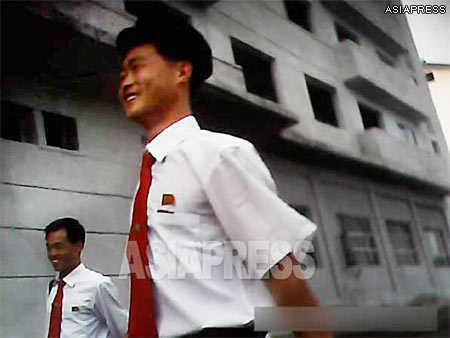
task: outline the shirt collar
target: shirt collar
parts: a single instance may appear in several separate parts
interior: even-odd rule
[[[193,134],[199,131],[200,129],[196,119],[191,114],[174,123],[169,126],[165,129],[149,142],[146,146],[146,150],[158,161],[162,161],[167,155],[171,149],[183,141],[188,137]]]
[[[83,263],[80,263],[77,267],[66,276],[63,278],[62,279],[69,287],[73,287],[79,278],[79,277],[86,269]],[[59,274],[58,274],[57,278],[58,280],[59,278]]]

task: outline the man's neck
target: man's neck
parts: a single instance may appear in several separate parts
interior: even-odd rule
[[[59,279],[63,279],[64,278],[77,268],[81,263],[81,262],[80,260],[77,264],[70,268],[64,271],[61,271],[59,275]]]
[[[174,111],[171,113],[164,114],[163,118],[156,121],[154,120],[148,120],[143,123],[147,131],[147,141],[151,140],[159,134],[168,127],[178,121],[187,116],[191,115],[190,107],[186,109],[181,109],[177,111]]]

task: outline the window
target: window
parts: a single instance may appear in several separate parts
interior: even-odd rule
[[[341,227],[341,238],[346,264],[347,266],[372,265],[379,265],[379,259],[373,234],[371,229],[369,220],[366,218],[349,216],[347,215],[338,215],[338,219]]]
[[[380,128],[380,126],[379,113],[376,111],[362,104],[359,104],[359,107],[364,127],[364,129],[376,128]]]
[[[336,23],[335,22],[335,27],[338,39],[338,41],[343,41],[350,40],[356,43],[358,43],[358,39],[356,35],[346,28]]]
[[[434,76],[433,72],[427,72],[425,76],[427,81],[433,81],[435,79]]]
[[[440,154],[439,146],[437,141],[433,140],[431,141],[433,150],[435,153],[436,154]]]
[[[306,78],[308,91],[312,106],[314,115],[316,120],[335,126],[338,126],[338,124],[334,106],[335,94],[335,89],[315,79],[311,78],[307,76]]]
[[[242,68],[247,91],[251,93],[275,102],[277,102],[277,97],[272,77],[272,70],[273,58],[254,48],[234,38],[231,38],[233,52],[236,64],[240,65]]]
[[[394,58],[390,56],[385,53],[378,50],[376,52],[380,60],[387,65],[391,67],[395,67],[395,62]]]
[[[441,266],[450,266],[449,254],[448,249],[445,243],[443,230],[439,229],[425,229],[424,233],[426,245],[428,255],[430,256],[434,265],[438,267]]]
[[[310,13],[310,2],[305,0],[285,0],[284,2],[287,14],[289,20],[295,23],[305,29],[311,32]]]
[[[314,252],[311,252],[307,254],[309,255],[314,259],[316,267],[320,267],[322,265],[319,250],[317,233],[316,231],[316,235],[313,238],[312,243],[314,248]],[[291,205],[296,211],[305,217],[311,220],[312,220],[310,209],[308,206],[300,205]]]
[[[415,134],[413,130],[405,125],[401,123],[398,122],[397,125],[400,135],[399,133],[400,138],[409,143],[413,144],[417,144],[417,139]]]
[[[1,137],[5,139],[21,142],[30,143],[37,143],[37,137],[36,124],[35,122],[32,108],[19,104],[1,100]]]
[[[386,224],[390,239],[397,263],[399,265],[414,265],[418,264],[418,258],[412,235],[409,223],[405,222],[388,220],[387,219]]]
[[[79,149],[77,128],[75,119],[71,117],[64,116],[60,114],[51,112],[43,112],[44,124],[47,145],[61,148],[71,150],[77,150]]]

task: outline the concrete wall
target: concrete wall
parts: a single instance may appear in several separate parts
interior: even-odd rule
[[[94,78],[79,82],[63,81],[46,76],[2,76],[2,98],[34,107],[38,124],[39,144],[29,144],[0,139],[1,154],[0,295],[1,322],[0,337],[28,337],[40,335],[43,330],[44,305],[47,286],[53,272],[47,261],[43,236],[43,227],[55,218],[68,215],[79,218],[89,232],[83,258],[87,266],[115,277],[126,304],[128,289],[127,281],[119,277],[128,226],[128,216],[139,168],[143,131],[125,119],[114,97],[116,82],[113,60],[106,58],[107,67]],[[211,82],[225,89],[231,89],[249,101],[294,117],[299,123],[281,135],[299,144],[309,144],[314,152],[332,151],[343,157],[364,160],[366,155],[359,136],[364,131],[357,103],[361,101],[381,110],[384,129],[378,144],[368,143],[375,147],[388,142],[384,163],[382,153],[371,152],[367,163],[393,169],[407,177],[418,169],[428,167],[428,179],[437,184],[443,180],[439,173],[448,171],[448,164],[437,161],[431,156],[415,162],[422,150],[393,139],[395,120],[409,121],[408,117],[371,100],[344,84],[339,71],[335,48],[337,40],[333,21],[344,23],[317,1],[312,2],[312,33],[288,21],[283,3],[279,1],[220,1],[202,11],[181,3],[175,5],[191,15],[193,24],[205,34],[213,49],[216,70]],[[427,292],[448,294],[448,267],[434,267],[423,245],[423,229],[430,222],[448,232],[448,219],[443,212],[443,200],[439,193],[431,188],[413,192],[399,184],[387,184],[382,177],[375,181],[319,167],[308,166],[299,161],[264,153],[264,157],[273,172],[281,195],[290,204],[308,206],[313,220],[319,225],[317,240],[320,264],[310,282],[323,304],[405,304],[418,294]],[[132,23],[134,19],[124,12],[122,2],[106,0],[85,2],[59,2],[55,4],[77,30],[104,43],[111,43],[120,28]],[[246,93],[241,68],[235,65],[230,42],[231,35],[275,58],[274,75],[279,103],[270,103]],[[346,268],[340,240],[340,226],[336,217],[338,213],[368,217],[373,230],[380,258],[380,266]],[[80,145],[80,151],[69,151],[45,146],[41,110],[58,112],[76,118]],[[337,96],[336,103],[339,128],[315,121],[306,85],[305,74],[335,87]],[[413,228],[413,237],[418,249],[419,264],[415,266],[397,266],[384,221],[391,218],[409,222]],[[397,24],[399,36],[393,37],[408,50],[413,60],[417,61],[405,20],[397,16],[387,18],[383,15],[374,19],[375,24],[388,19],[387,28]],[[425,143],[428,137],[423,121],[412,125]],[[418,68],[408,70],[404,59],[397,70],[406,76],[419,74]],[[368,18],[373,10],[373,3],[358,2],[358,7]],[[424,80],[418,79],[417,96],[429,97]],[[376,48],[372,40],[361,34],[361,42],[373,52]],[[426,112],[435,127],[437,123],[432,109]],[[395,161],[407,153],[411,154],[397,166]],[[436,139],[442,143],[441,131],[436,129]],[[84,66],[89,57],[77,61]],[[104,46],[97,46],[104,51],[114,53]],[[60,55],[59,60],[64,60],[71,55]],[[426,180],[416,175],[414,179]]]
[[[35,113],[38,117],[41,110],[57,112],[76,118],[80,151],[70,151],[39,144],[30,144],[1,139],[1,195],[0,254],[2,262],[0,270],[1,310],[1,337],[32,337],[42,335],[44,331],[45,300],[48,283],[53,273],[51,265],[47,262],[43,229],[52,220],[65,216],[75,217],[84,225],[88,233],[82,260],[88,267],[114,277],[120,290],[120,295],[125,305],[128,301],[128,281],[119,277],[129,226],[129,213],[131,202],[138,176],[142,145],[141,138],[144,132],[123,117],[118,103],[109,103],[103,99],[93,97],[91,92],[84,92],[67,84],[63,90],[51,83],[36,83],[35,79],[16,79],[10,78],[5,80],[2,90],[2,99],[24,104],[36,109]],[[43,133],[43,125],[37,122],[38,132]]]
[[[319,226],[317,237],[319,256],[322,261],[315,274],[308,282],[324,304],[356,304],[360,305],[405,304],[422,294],[433,294],[437,292],[445,297],[449,295],[448,282],[449,267],[437,267],[432,264],[423,242],[423,229],[434,225],[448,235],[448,226],[443,209],[443,201],[438,198],[406,190],[400,186],[395,187],[372,180],[364,179],[315,167],[308,166],[266,153],[263,157],[271,169],[282,197],[290,204],[307,206],[311,211],[312,218]],[[370,222],[376,243],[380,264],[375,266],[346,267],[340,235],[342,231],[337,214],[368,218]],[[398,265],[393,250],[393,244],[390,240],[386,224],[387,220],[405,221],[411,226],[414,244],[420,261],[417,265]]]

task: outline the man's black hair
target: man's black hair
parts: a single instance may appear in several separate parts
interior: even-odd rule
[[[45,239],[47,239],[49,233],[63,229],[65,229],[67,233],[67,237],[70,243],[74,244],[80,241],[84,247],[85,239],[85,230],[83,226],[79,222],[79,221],[73,218],[68,217],[66,218],[61,218],[54,221],[47,225],[45,229]]]
[[[126,28],[120,32],[116,40],[116,48],[119,55],[124,58],[131,49],[142,44],[149,43],[153,44],[159,53],[164,57],[170,60],[183,61],[189,61],[192,65],[192,74],[190,80],[190,92],[191,96],[212,73],[213,69],[212,52],[209,44],[200,32],[193,27],[187,19],[174,14],[166,9],[162,8],[158,2],[149,1],[151,2],[142,2],[148,7],[149,13],[139,15],[135,26]]]

